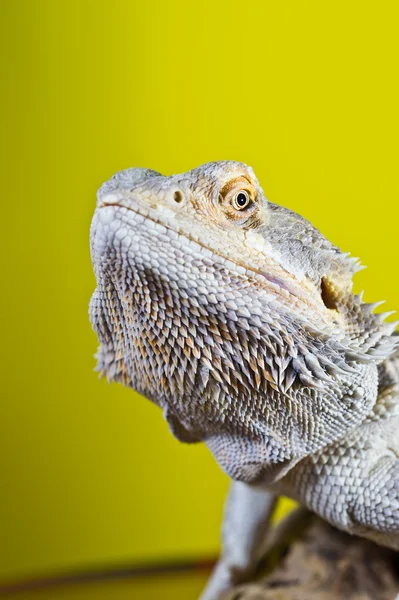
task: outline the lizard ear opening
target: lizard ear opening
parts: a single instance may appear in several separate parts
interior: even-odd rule
[[[320,285],[321,291],[321,297],[326,308],[334,310],[337,310],[337,305],[336,300],[333,293],[333,289],[330,281],[326,278],[322,276]]]

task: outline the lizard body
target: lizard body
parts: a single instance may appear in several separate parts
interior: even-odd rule
[[[232,160],[206,164],[183,175],[167,177],[147,169],[128,169],[117,174],[100,188],[91,233],[91,250],[97,285],[90,304],[90,318],[99,338],[98,369],[110,379],[134,388],[161,407],[173,434],[184,442],[204,441],[234,483],[226,511],[223,555],[203,599],[213,600],[237,578],[245,576],[259,556],[262,535],[276,495],[282,493],[296,499],[338,527],[399,550],[399,358],[394,324],[389,324],[352,292],[352,277],[359,268],[358,262],[338,249],[304,218],[267,200],[252,169]]]

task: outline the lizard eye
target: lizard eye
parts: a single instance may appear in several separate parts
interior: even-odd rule
[[[242,210],[248,207],[251,202],[250,196],[248,192],[245,190],[240,190],[233,198],[232,203],[234,207],[238,210]]]
[[[230,222],[242,227],[254,227],[258,223],[258,219],[260,208],[257,196],[257,189],[246,177],[241,176],[227,182],[220,191],[218,197],[218,201],[223,211],[225,216]]]

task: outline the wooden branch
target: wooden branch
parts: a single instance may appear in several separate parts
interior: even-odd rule
[[[394,600],[399,592],[399,557],[397,553],[376,545],[369,541],[340,532],[316,517],[312,517],[308,527],[300,538],[289,546],[287,553],[270,575],[260,581],[239,586],[225,595],[224,600]]]

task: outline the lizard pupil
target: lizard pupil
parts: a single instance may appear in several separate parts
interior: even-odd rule
[[[238,193],[236,199],[236,203],[238,207],[243,208],[248,204],[249,199],[247,194],[243,192],[239,192],[241,193]]]

